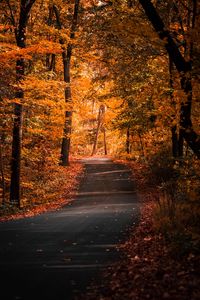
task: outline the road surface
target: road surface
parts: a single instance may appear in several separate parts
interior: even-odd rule
[[[120,254],[115,246],[127,237],[127,229],[139,220],[139,206],[133,183],[130,178],[131,173],[126,166],[115,163],[105,158],[91,158],[81,161],[85,164],[86,172],[75,200],[58,211],[48,212],[38,216],[0,223],[0,258],[1,288],[0,292],[2,300],[72,300],[79,292],[83,293],[85,289],[93,279],[98,281],[103,270],[120,258]]]

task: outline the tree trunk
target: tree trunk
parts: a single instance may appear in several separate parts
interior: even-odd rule
[[[15,95],[17,99],[19,99],[19,103],[14,103],[14,116],[12,148],[11,169],[11,173],[10,196],[10,202],[20,207],[20,180],[21,158],[22,131],[23,111],[23,107],[20,101],[23,99],[24,95],[23,89],[19,88]],[[30,11],[35,1],[36,0],[21,0],[20,7],[20,15],[18,27],[16,28],[15,33],[17,46],[21,48],[26,48],[26,30],[28,19],[29,19]],[[16,80],[18,84],[24,77],[25,63],[23,58],[17,60],[16,65]]]
[[[66,110],[65,115],[65,120],[63,132],[63,136],[61,148],[61,152],[60,163],[64,166],[69,165],[69,155],[70,149],[71,135],[72,115],[72,108],[69,109],[71,110]],[[67,50],[66,52],[64,51],[62,56],[63,56],[64,77],[64,81],[69,84],[66,86],[65,90],[65,100],[66,104],[70,106],[72,105],[70,79],[70,65],[72,53],[72,44],[68,44]]]
[[[181,107],[180,122],[182,133],[181,133],[188,144],[190,148],[191,148],[198,158],[200,158],[200,138],[197,133],[193,130],[191,118],[192,93],[191,74],[191,61],[186,61],[180,52],[178,47],[171,36],[168,30],[166,29],[164,24],[151,1],[152,0],[139,0],[139,1],[143,8],[149,20],[152,24],[160,39],[165,42],[165,47],[168,53],[170,58],[176,67],[176,68],[180,75],[181,79],[181,86],[186,96],[186,101],[183,99]],[[194,0],[194,5],[196,2]]]
[[[13,134],[12,149],[11,170],[11,175],[10,196],[10,202],[17,205],[18,206],[20,206],[20,183],[21,163],[21,155],[22,135],[22,128],[23,112],[23,108],[21,104],[14,103],[14,115]],[[18,98],[22,98],[23,98],[23,92],[22,92],[20,97],[18,93]]]
[[[60,164],[64,166],[70,165],[69,164],[69,159],[70,147],[71,137],[72,115],[72,105],[70,79],[70,69],[72,53],[73,46],[71,42],[69,42],[67,47],[68,48],[63,50],[62,56],[63,58],[64,80],[67,84],[67,86],[65,89],[65,101],[67,105],[71,109],[67,109],[65,113],[65,118],[61,148]],[[72,23],[70,33],[70,38],[72,41],[75,37],[75,32],[77,27],[79,6],[80,0],[75,0],[74,3],[74,11]],[[56,17],[58,29],[62,29],[62,24],[60,19],[60,15],[58,9],[54,4],[53,7]],[[60,38],[60,42],[63,46],[64,45],[64,41]]]

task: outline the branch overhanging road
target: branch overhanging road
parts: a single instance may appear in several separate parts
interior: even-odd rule
[[[105,158],[91,158],[81,161],[85,164],[86,172],[75,200],[58,211],[48,212],[38,216],[5,222],[0,224],[0,258],[1,282],[1,294],[4,300],[30,300],[34,299],[41,300],[66,300],[73,299],[75,294],[83,291],[93,278],[100,278],[101,271],[105,269],[121,257],[116,245],[123,241],[128,236],[128,228],[139,221],[139,204],[134,188],[134,184],[131,179],[131,172],[122,164],[114,163],[110,160]]]

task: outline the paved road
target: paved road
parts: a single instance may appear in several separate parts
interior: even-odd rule
[[[129,226],[137,222],[139,214],[139,206],[133,184],[130,179],[130,172],[126,166],[114,163],[108,159],[90,159],[83,160],[86,168],[86,174],[75,201],[58,211],[46,213],[35,217],[0,223],[0,263],[1,283],[0,294],[2,300],[69,300],[73,299],[75,294],[83,291],[94,277],[97,281],[101,272],[121,256],[115,246],[126,237]]]

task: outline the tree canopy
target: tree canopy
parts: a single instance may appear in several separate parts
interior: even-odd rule
[[[19,1],[3,0],[0,4],[1,77],[0,81],[1,121],[1,166],[3,198],[20,205],[31,191],[36,181],[39,187],[45,179],[46,172],[61,165],[68,165],[71,157],[77,157],[93,153],[114,155],[127,153],[132,159],[142,158],[147,160],[160,153],[167,152],[176,159],[200,157],[199,121],[199,29],[199,2],[194,0],[152,1],[148,0],[78,1],[23,0]],[[103,120],[98,116],[103,106]]]

